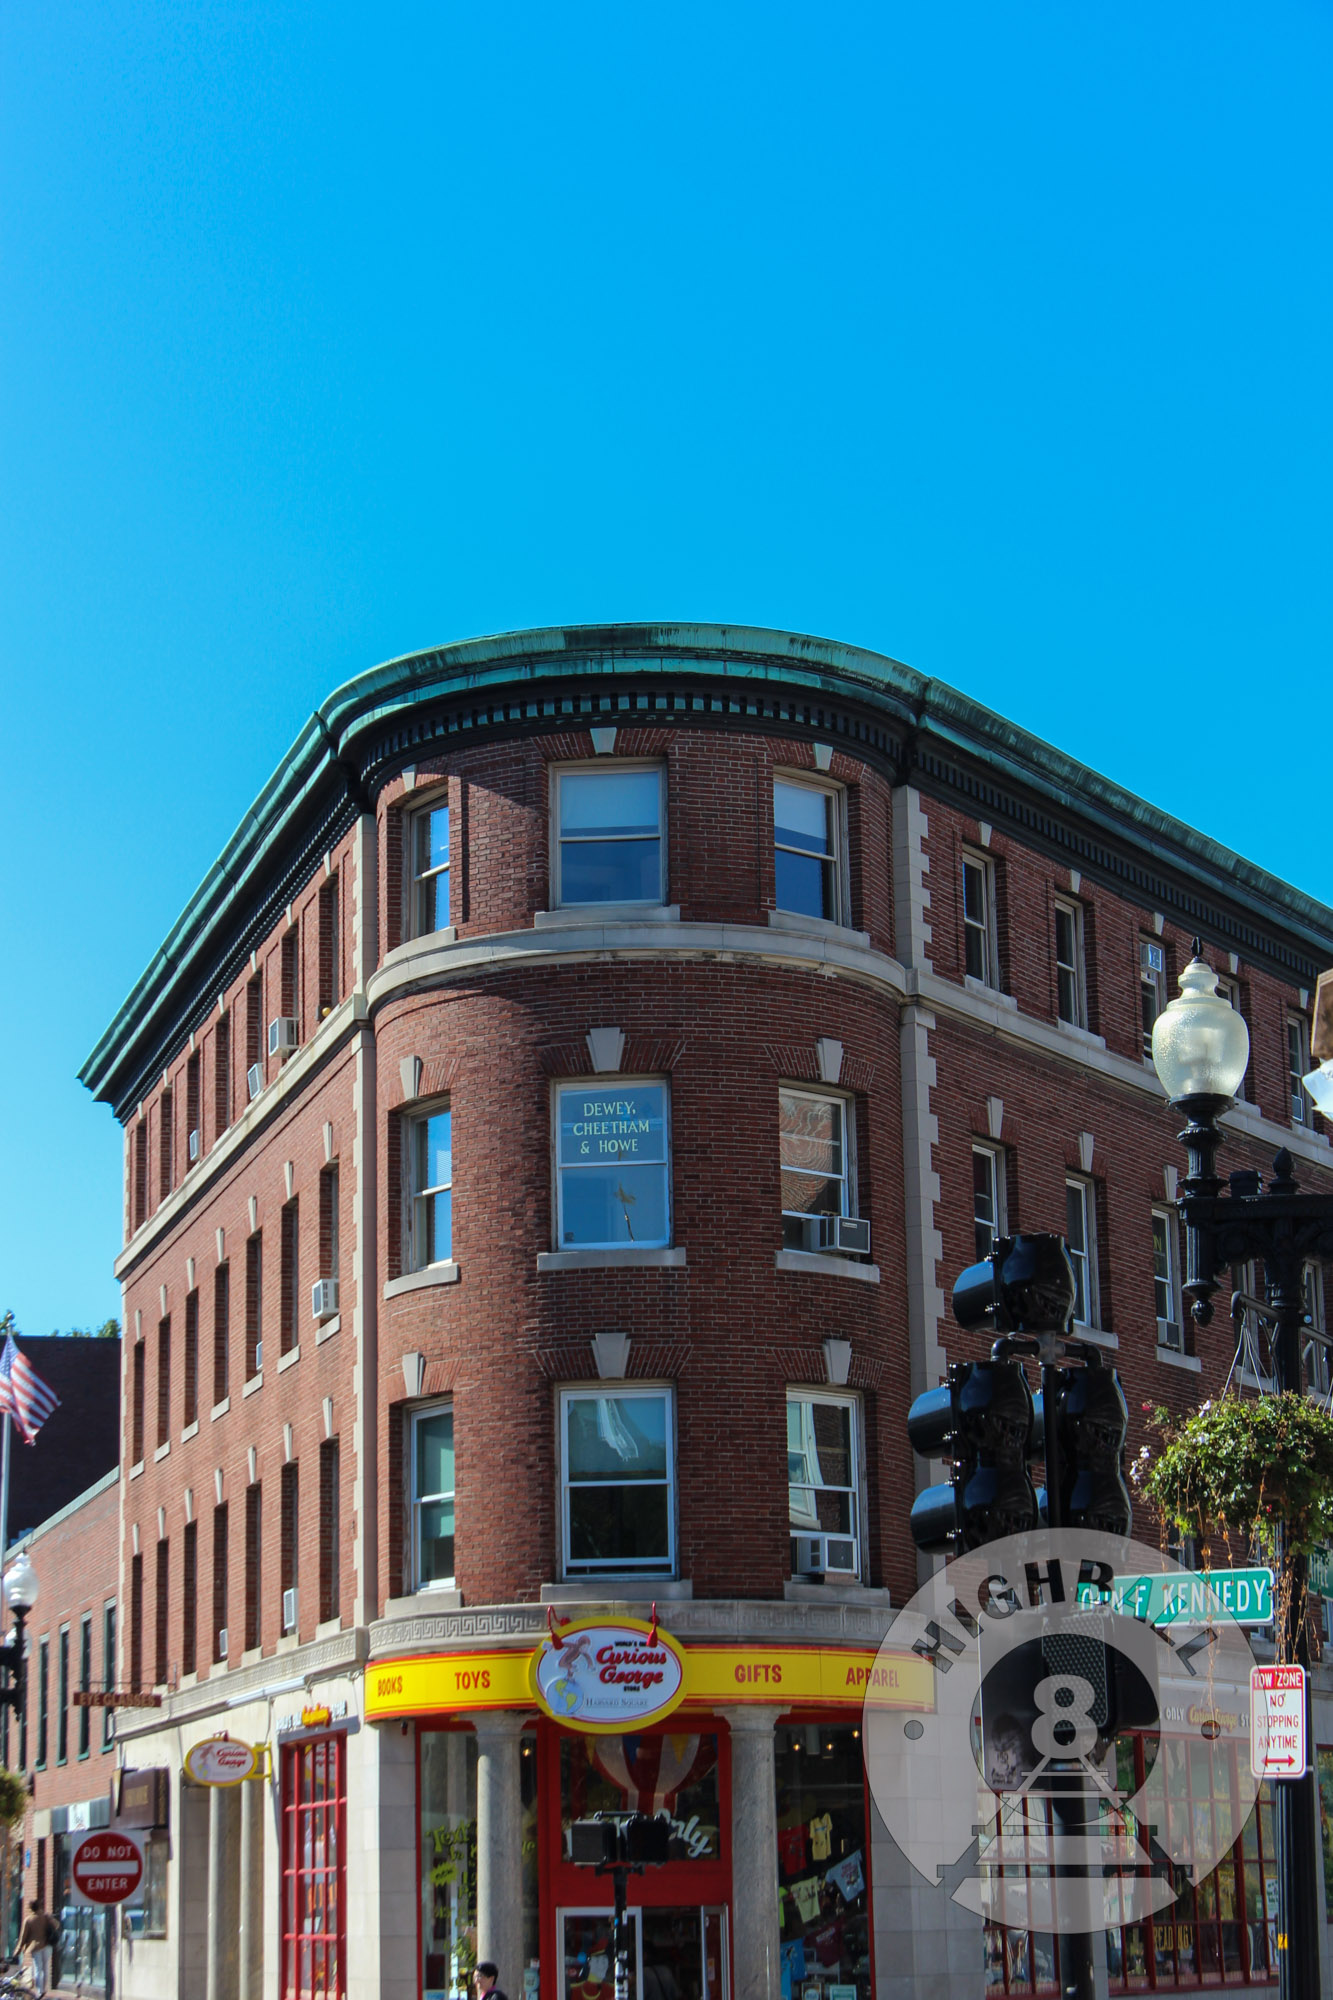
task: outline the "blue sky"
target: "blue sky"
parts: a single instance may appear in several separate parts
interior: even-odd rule
[[[1330,189],[1327,97],[1333,18],[1323,6],[762,6],[248,5],[229,0],[56,0],[0,11],[0,740],[6,748],[0,1296],[31,1335],[117,1312],[120,1132],[74,1080],[81,1061],[313,704],[363,667],[427,644],[536,623],[677,617],[791,626],[879,649],[954,684],[1309,890],[1333,902],[1318,701],[1329,680]]]

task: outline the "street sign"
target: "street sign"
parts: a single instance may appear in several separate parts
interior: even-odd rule
[[[1251,1673],[1251,1770],[1259,1778],[1289,1779],[1303,1776],[1307,1768],[1308,1748],[1306,1729],[1306,1669],[1297,1665],[1253,1666]]]
[[[71,1860],[71,1881],[80,1900],[105,1908],[123,1902],[139,1889],[144,1873],[143,1855],[136,1839],[119,1829],[103,1829],[86,1835],[75,1849]]]
[[[1308,1558],[1308,1587],[1311,1594],[1333,1599],[1333,1552],[1322,1546],[1312,1550]]]
[[[1273,1572],[1267,1568],[1239,1568],[1114,1577],[1109,1592],[1099,1590],[1095,1584],[1080,1584],[1077,1591],[1080,1604],[1108,1603],[1114,1613],[1126,1615],[1157,1627],[1206,1618],[1210,1609],[1219,1607],[1241,1626],[1264,1626],[1272,1621]]]

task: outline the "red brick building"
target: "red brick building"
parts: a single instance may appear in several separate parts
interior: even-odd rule
[[[590,1998],[606,1984],[606,1886],[564,1859],[563,1826],[600,1806],[666,1807],[678,1824],[670,1863],[638,1884],[637,1963],[695,1993],[818,2000],[923,1992],[1042,1989],[1056,1968],[1037,1940],[1009,1950],[915,1883],[866,1799],[857,1732],[865,1667],[918,1571],[905,1523],[918,1476],[904,1437],[909,1398],[978,1346],[946,1319],[946,1287],[994,1230],[1059,1230],[1071,1239],[1086,1337],[1114,1353],[1131,1403],[1183,1404],[1221,1386],[1232,1360],[1225,1336],[1195,1340],[1180,1309],[1173,1180],[1182,1157],[1143,1040],[1198,935],[1248,1021],[1254,1054],[1225,1163],[1263,1168],[1285,1143],[1311,1185],[1333,1186],[1328,1139],[1299,1085],[1311,987],[1333,952],[1333,914],[964,699],[887,659],[779,632],[632,626],[528,633],[409,657],[349,683],[313,717],[83,1069],[126,1130],[120,1681],[165,1697],[120,1723],[123,1759],[170,1772],[172,1820],[161,1937],[141,1936],[120,1980],[126,1996],[457,1993],[477,1952],[497,1958],[510,1991]],[[530,1677],[555,1620],[650,1621],[652,1605],[685,1659],[685,1702],[663,1726],[596,1736],[562,1725]],[[1170,1923],[1107,1936],[1111,1984],[1268,1983],[1262,1851]],[[179,1778],[188,1749],[220,1731],[266,1748],[272,1767],[227,1791]]]

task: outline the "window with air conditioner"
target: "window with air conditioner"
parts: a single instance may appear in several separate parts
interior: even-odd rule
[[[658,765],[615,764],[604,768],[561,767],[554,774],[554,899],[557,906],[608,904],[661,905],[665,900],[665,771]]]
[[[1217,990],[1219,995],[1226,1000],[1233,1010],[1245,1017],[1245,1012],[1242,1002],[1241,984],[1238,978],[1220,974],[1217,979]],[[1235,1094],[1238,1100],[1245,1101],[1248,1097],[1248,1066],[1246,1076],[1242,1077]]]
[[[406,1121],[407,1211],[407,1269],[421,1270],[450,1260],[452,1256],[452,1155],[450,1106],[443,1105]]]
[[[410,1464],[411,1586],[414,1590],[453,1585],[455,1577],[455,1475],[453,1410],[449,1402],[437,1402],[411,1412]]]
[[[1184,1352],[1184,1323],[1180,1289],[1175,1214],[1167,1209],[1154,1209],[1152,1213],[1152,1237],[1157,1344],[1161,1348],[1177,1352]]]
[[[665,1248],[670,1242],[670,1148],[668,1087],[664,1081],[609,1077],[558,1087],[555,1094],[557,1173],[557,1249]]]
[[[853,1126],[848,1100],[841,1096],[783,1087],[779,1092],[779,1142],[783,1245],[788,1250],[868,1255],[870,1247],[869,1223],[856,1214]]]
[[[560,1400],[560,1455],[563,1567],[566,1577],[609,1575],[668,1577],[675,1574],[675,1457],[673,1400],[668,1388],[563,1390]]]
[[[774,778],[773,795],[775,860],[775,908],[835,923],[847,922],[843,879],[843,794],[838,787],[782,776]]]
[[[1308,1022],[1303,1014],[1288,1012],[1286,1034],[1289,1082],[1290,1114],[1292,1123],[1310,1128],[1315,1114],[1315,1106],[1305,1091],[1302,1079],[1312,1068]]]
[[[997,1238],[1007,1233],[1006,1171],[1003,1150],[996,1146],[974,1143],[972,1151],[975,1256],[978,1262],[988,1258]]]
[[[859,1541],[859,1446],[856,1401],[852,1398],[801,1390],[787,1393],[787,1451],[791,1576],[810,1580],[857,1581],[860,1575]]]
[[[409,886],[411,935],[422,936],[447,928],[450,923],[450,813],[446,801],[439,799],[411,814],[409,824],[410,879]]]

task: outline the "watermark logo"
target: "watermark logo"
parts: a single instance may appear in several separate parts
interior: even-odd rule
[[[911,1654],[929,1665],[928,1685],[917,1708],[887,1707],[877,1697],[875,1675],[863,1707],[867,1775],[880,1816],[914,1868],[964,1906],[993,1921],[1034,1931],[1084,1933],[1147,1919],[1176,1901],[1181,1871],[1197,1885],[1219,1864],[1253,1811],[1257,1785],[1250,1768],[1247,1718],[1252,1654],[1244,1628],[1214,1590],[1152,1548],[1094,1532],[1064,1528],[1008,1537],[947,1563],[896,1616],[880,1649],[883,1665]],[[1180,1588],[1129,1590],[1125,1579],[1186,1579]],[[1173,1614],[1154,1622],[1151,1610],[1165,1602]]]

